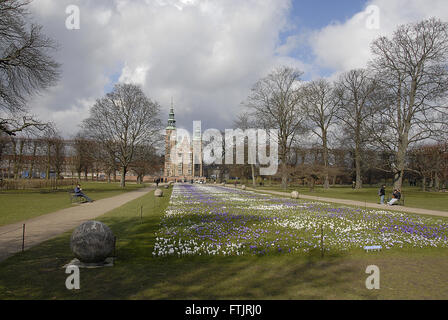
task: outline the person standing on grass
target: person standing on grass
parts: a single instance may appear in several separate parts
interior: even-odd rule
[[[93,200],[88,197],[88,196],[83,193],[81,188],[80,184],[77,184],[77,185],[74,190],[75,196],[79,197],[83,197],[84,198],[89,202],[93,202]]]
[[[378,193],[378,194],[380,197],[380,204],[384,204],[385,192],[385,190],[386,186],[384,185],[382,185]]]

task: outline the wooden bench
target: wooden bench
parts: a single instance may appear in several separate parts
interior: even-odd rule
[[[400,205],[405,206],[405,198],[403,194],[401,194],[401,196],[399,200],[392,205]],[[388,198],[386,202],[387,203],[392,199],[390,198]]]
[[[75,203],[84,203],[86,201],[85,198],[79,195],[78,194],[77,196],[73,190],[68,190],[69,198],[70,196],[70,201],[72,204]]]

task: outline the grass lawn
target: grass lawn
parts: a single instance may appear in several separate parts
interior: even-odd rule
[[[69,247],[70,232],[14,256],[0,263],[0,299],[448,299],[448,273],[448,250],[441,248],[412,249],[408,248],[388,250],[368,254],[360,250],[326,255],[322,258],[319,252],[311,250],[308,254],[279,254],[231,256],[190,255],[179,257],[172,255],[155,258],[152,253],[163,216],[169,200],[170,189],[162,198],[154,198],[152,194],[146,195],[108,213],[97,219],[109,225],[117,237],[117,259],[114,267],[98,269],[80,269],[81,289],[70,291],[65,288],[66,273],[62,266],[72,258]],[[365,288],[366,267],[373,264],[380,268],[380,290],[369,290]],[[143,220],[139,220],[139,206],[143,206]]]
[[[280,185],[273,185],[271,186],[258,186],[257,189],[261,190],[265,189],[269,190],[290,192],[294,190],[298,191],[301,194],[320,197],[344,199],[359,201],[370,203],[379,203],[378,191],[379,187],[363,187],[362,189],[356,190],[352,189],[351,186],[334,186],[327,190],[326,190],[321,186],[316,186],[314,191],[310,191],[309,187],[297,186],[289,186],[286,190],[282,189]],[[448,211],[448,192],[422,192],[419,187],[403,187],[402,192],[405,199],[405,206],[433,210]],[[386,189],[386,199],[391,196],[392,191],[392,187],[388,186]],[[252,187],[249,183],[247,186]]]
[[[31,218],[72,206],[68,192],[71,187],[61,187],[57,190],[41,189],[15,190],[0,192],[0,226],[13,223]],[[127,183],[124,189],[120,188],[119,183],[91,182],[82,182],[82,188],[84,193],[94,200],[97,200],[114,196],[121,193],[135,190],[144,186],[133,183]]]

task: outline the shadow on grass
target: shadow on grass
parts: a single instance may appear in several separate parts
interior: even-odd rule
[[[242,256],[196,256],[155,258],[152,254],[155,238],[154,234],[159,228],[159,216],[150,216],[141,220],[137,217],[125,219],[118,217],[109,217],[101,220],[110,226],[117,238],[117,258],[114,268],[90,269],[81,269],[81,290],[68,291],[65,287],[65,280],[68,276],[62,266],[72,259],[69,249],[69,233],[33,248],[29,251],[9,259],[0,265],[0,298],[5,299],[185,299],[318,299],[331,297],[331,291],[340,292],[347,283],[351,285],[359,272],[354,266],[341,264],[344,255],[331,255],[322,259],[319,252],[312,251],[308,255],[300,256],[289,254],[271,254],[261,257],[252,255]]]
[[[160,227],[160,218],[168,205],[169,193],[161,199],[144,196],[98,219],[109,225],[117,238],[116,260],[114,267],[97,269],[80,269],[81,290],[66,290],[65,282],[68,275],[62,267],[73,258],[69,248],[70,232],[43,243],[21,254],[11,257],[0,264],[0,299],[7,299],[360,299],[365,298],[374,299],[378,297],[377,293],[365,289],[365,266],[358,262],[352,263],[346,254],[334,253],[321,258],[319,250],[310,251],[307,255],[274,253],[263,256],[248,255],[240,256],[216,256],[154,257],[152,253],[155,242],[155,234]],[[143,220],[138,214],[138,209],[144,205]]]

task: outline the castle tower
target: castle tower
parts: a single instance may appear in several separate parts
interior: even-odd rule
[[[165,154],[164,173],[164,177],[176,176],[175,168],[172,163],[171,158],[171,151],[176,143],[176,123],[173,105],[173,101],[171,99],[171,106],[169,114],[168,123],[166,128],[165,145]]]
[[[203,181],[202,147],[200,121],[194,121],[193,136],[191,140],[190,135],[185,129],[177,129],[173,105],[172,100],[166,129],[165,144],[164,178],[168,181],[172,180],[179,181],[189,181],[199,177]]]

